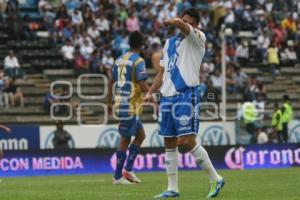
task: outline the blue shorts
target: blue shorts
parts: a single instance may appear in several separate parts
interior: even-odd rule
[[[175,96],[169,97],[162,97],[160,103],[159,118],[158,116],[159,126],[159,135],[166,137],[178,137],[183,135],[196,134],[198,133],[199,126],[200,110],[200,92],[196,88],[192,88],[188,90]]]
[[[119,126],[119,132],[121,136],[127,137],[131,137],[136,135],[139,129],[142,129],[143,127],[142,123],[138,116],[134,116],[129,119],[123,120],[120,121]]]

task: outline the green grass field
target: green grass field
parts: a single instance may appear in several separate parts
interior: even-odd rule
[[[0,184],[0,199],[3,200],[148,200],[153,199],[154,195],[164,190],[166,186],[166,178],[165,173],[159,172],[157,173],[143,173],[138,175],[144,183],[138,185],[114,186],[111,183],[112,175],[67,176],[44,177],[4,178]],[[293,168],[291,169],[263,170],[233,171],[220,171],[226,180],[226,184],[220,195],[217,199],[228,200],[300,200],[300,168]],[[208,181],[204,172],[196,171],[190,172],[180,171],[180,189],[181,195],[180,200],[190,200],[205,199],[208,188]]]

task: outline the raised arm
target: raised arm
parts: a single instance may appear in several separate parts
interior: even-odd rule
[[[180,29],[180,30],[185,36],[189,35],[190,31],[190,27],[188,23],[184,22],[183,19],[179,18],[180,17],[175,17],[175,18],[164,20],[164,22],[163,22],[165,26],[171,25],[176,27]]]

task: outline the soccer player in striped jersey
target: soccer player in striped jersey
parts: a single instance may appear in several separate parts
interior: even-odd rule
[[[140,181],[133,172],[132,168],[136,157],[139,151],[141,145],[145,137],[145,132],[141,121],[139,117],[142,113],[143,109],[142,104],[143,104],[142,93],[148,93],[147,76],[144,59],[139,54],[143,45],[143,35],[137,31],[130,34],[129,43],[131,49],[119,58],[116,61],[115,65],[112,70],[112,79],[110,83],[108,98],[108,102],[109,110],[112,110],[112,95],[114,90],[114,110],[120,120],[119,125],[119,132],[121,136],[121,140],[118,149],[116,153],[117,161],[113,184],[123,184],[140,183]],[[129,153],[128,158],[126,152],[129,146]],[[123,169],[126,158],[127,158],[127,163],[124,169]],[[131,137],[135,137],[133,141]]]
[[[217,173],[206,151],[196,140],[199,126],[200,96],[198,88],[200,84],[199,79],[200,66],[205,52],[205,45],[206,39],[204,33],[197,29],[199,21],[198,11],[192,7],[186,11],[181,18],[177,17],[172,19],[168,19],[164,21],[165,26],[172,26],[180,29],[180,34],[175,35],[166,41],[163,51],[163,55],[160,63],[161,67],[153,82],[153,84],[150,89],[144,100],[148,101],[152,98],[152,94],[160,88],[162,96],[160,100],[159,123],[159,135],[164,137],[166,152],[166,160],[165,162],[168,179],[168,187],[166,191],[154,197],[161,198],[179,197],[178,178],[178,145],[183,152],[190,152],[194,157],[197,162],[207,173],[210,179],[210,189],[207,197],[216,197],[225,183],[224,179]]]

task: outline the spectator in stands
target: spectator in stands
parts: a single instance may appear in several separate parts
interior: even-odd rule
[[[216,88],[217,91],[220,92],[221,92],[222,84],[222,77],[219,70],[217,68],[214,73],[211,77],[210,79],[212,82],[213,87]]]
[[[266,87],[265,87],[264,83],[260,80],[257,80],[256,84],[258,92],[256,93],[259,93],[261,96],[263,100],[263,101],[267,101],[268,100]]]
[[[288,43],[288,47],[284,49],[283,54],[283,60],[282,58],[283,63],[287,65],[294,66],[297,64],[298,60],[296,52],[294,46],[294,42],[291,40],[290,40],[286,43]]]
[[[114,55],[116,57],[118,57],[127,51],[129,48],[128,36],[126,34],[125,30],[118,32],[116,36],[113,41],[113,45]]]
[[[44,97],[43,103],[43,107],[46,112],[50,113],[51,111],[51,105],[55,103],[59,103],[60,102],[58,98],[55,97],[57,96],[61,96],[61,92],[60,88],[56,87],[54,87],[52,92],[53,92],[52,94],[50,90],[48,91]],[[58,106],[54,106],[52,111],[53,111],[52,115],[56,115],[60,113],[60,107]]]
[[[6,84],[6,79],[5,79],[3,71],[0,71],[0,107],[3,107],[4,105],[4,91]]]
[[[83,44],[80,48],[80,52],[83,57],[85,60],[89,60],[93,51],[94,51],[94,47],[90,44],[88,40],[84,40]]]
[[[228,93],[235,93],[236,91],[235,81],[234,76],[233,67],[231,66],[227,68],[226,71],[226,85],[227,89],[226,87]]]
[[[269,142],[269,140],[268,136],[266,132],[266,127],[262,127],[264,128],[259,128],[256,133],[257,133],[256,140],[257,140],[257,144],[265,144]]]
[[[293,37],[294,39],[294,34],[296,31],[296,23],[291,13],[288,13],[287,17],[282,20],[281,25],[282,26],[284,30],[286,30],[288,34],[288,38],[292,39]]]
[[[246,41],[242,41],[242,44],[238,45],[236,52],[237,60],[239,63],[241,67],[246,66],[249,60],[249,53],[248,42]]]
[[[296,67],[300,67],[300,40],[299,40],[296,45],[295,47],[296,55],[298,59],[298,61]]]
[[[34,40],[36,39],[36,35],[35,31],[39,29],[39,25],[36,23],[34,23],[30,21],[30,17],[27,15],[24,17],[22,31],[23,35],[26,40]]]
[[[286,37],[286,33],[285,31],[280,24],[275,24],[272,28],[273,35],[273,39],[275,44],[275,46],[281,46],[284,41],[285,41]]]
[[[98,17],[97,18],[96,16],[95,23],[97,27],[100,32],[100,34],[105,36],[109,30],[110,24],[105,15],[103,14],[102,14]]]
[[[203,97],[203,101],[208,102],[215,103],[219,108],[220,99],[219,97],[220,91],[219,91],[213,86],[213,82],[210,80],[209,79],[206,83],[206,90]]]
[[[78,48],[76,51],[75,49],[74,65],[74,69],[76,74],[78,75],[86,73],[88,73],[89,69],[89,61],[82,56]]]
[[[257,41],[257,49],[259,57],[259,60],[263,62],[263,60],[264,62],[266,57],[267,51],[270,45],[270,41],[267,30],[264,30],[263,33],[258,36]]]
[[[15,54],[13,50],[10,50],[8,55],[5,57],[4,62],[4,69],[6,74],[10,77],[24,78],[23,77],[24,75],[19,63],[18,59]]]
[[[63,58],[63,59],[65,62],[67,66],[67,67],[72,68],[74,64],[74,57],[75,49],[72,44],[70,40],[71,39],[67,39],[66,42],[66,44],[62,46],[61,51]]]
[[[10,106],[15,107],[17,102],[18,102],[21,108],[25,107],[24,106],[24,97],[22,92],[19,87],[15,84],[15,81],[13,77],[12,79],[8,79],[4,90],[4,97],[6,106]]]
[[[247,100],[243,103],[242,108],[242,115],[246,130],[246,131],[250,136],[250,142],[251,144],[256,143],[256,136],[257,126],[256,122],[257,118],[257,112],[255,106],[252,102],[247,102]]]
[[[62,33],[63,39],[64,40],[69,40],[72,36],[72,35],[74,32],[75,31],[71,23],[68,23],[63,29]]]
[[[72,15],[72,24],[78,29],[76,30],[80,30],[83,24],[83,20],[82,13],[77,7]]]
[[[278,103],[276,103],[278,102],[274,103],[274,111],[272,115],[272,119],[271,124],[273,128],[273,132],[276,133],[278,139],[278,143],[282,143],[283,139],[282,130],[283,129],[282,124],[282,112],[280,108]]]
[[[282,127],[283,127],[282,131],[283,141],[287,143],[288,141],[289,130],[288,127],[289,123],[293,120],[294,114],[293,108],[288,95],[283,95],[282,99],[283,103],[283,105],[281,109],[282,113]]]
[[[246,87],[247,83],[248,76],[243,71],[242,72],[240,67],[235,67],[235,72],[234,77],[235,81],[236,91],[239,92],[239,93],[244,91]]]
[[[104,72],[104,66],[102,64],[101,55],[101,51],[99,49],[95,49],[97,50],[94,50],[91,56],[90,61],[90,71],[93,73],[99,73]]]
[[[139,21],[136,15],[132,12],[128,14],[130,15],[129,16],[126,21],[126,27],[128,32],[140,31]]]
[[[90,37],[95,41],[97,41],[99,39],[100,35],[100,33],[98,29],[96,24],[94,23],[93,25],[89,27],[87,32]],[[96,43],[100,43],[98,42],[100,41],[96,42]]]
[[[236,50],[234,46],[232,44],[228,43],[226,46],[226,60],[227,62],[231,62],[232,63],[236,61]]]
[[[279,75],[280,71],[279,70],[279,63],[280,65],[278,53],[278,48],[272,43],[270,47],[268,48],[267,53],[268,63],[268,67],[271,72],[273,76],[274,77],[278,75]]]
[[[106,72],[111,70],[114,64],[114,60],[115,61],[111,53],[112,52],[108,50],[104,50],[102,59],[102,63],[104,67],[104,69]]]
[[[244,91],[244,97],[243,97],[245,102],[251,102],[255,99],[256,95],[259,91],[259,89],[257,87],[257,78],[254,76],[253,76],[248,79],[248,85]]]
[[[56,125],[56,130],[54,132],[54,136],[52,140],[53,145],[54,149],[68,149],[70,148],[69,143],[70,139],[71,141],[71,136],[69,132],[65,130],[64,131],[64,126],[62,121],[58,121]]]
[[[261,123],[263,119],[264,119],[265,105],[267,103],[265,103],[263,95],[261,93],[257,93],[256,96],[257,97],[253,100],[253,104],[254,104],[257,111],[257,121],[258,119]]]
[[[8,22],[9,26],[8,26],[10,34],[12,35],[14,39],[19,40],[21,39],[22,31],[22,20],[21,20],[19,15],[13,12],[8,16]]]
[[[205,54],[203,60],[203,62],[208,62],[213,61],[215,55],[215,51],[213,47],[213,44],[211,43],[207,43],[206,45]]]

